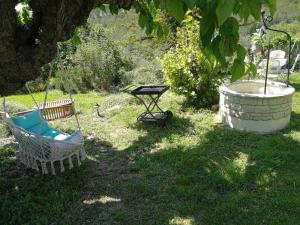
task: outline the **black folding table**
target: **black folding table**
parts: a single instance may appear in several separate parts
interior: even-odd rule
[[[159,99],[169,88],[170,87],[165,85],[162,85],[158,86],[141,86],[131,91],[130,94],[131,94],[140,100],[143,105],[145,106],[146,110],[146,111],[139,115],[137,119],[138,121],[149,122],[156,122],[163,126],[164,126],[167,120],[173,116],[172,112],[168,110],[164,111],[159,107],[158,103]]]

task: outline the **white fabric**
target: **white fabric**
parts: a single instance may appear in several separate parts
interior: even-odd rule
[[[65,140],[68,136],[69,138],[69,135],[61,134],[57,135],[54,139],[55,140],[61,140],[59,141]]]

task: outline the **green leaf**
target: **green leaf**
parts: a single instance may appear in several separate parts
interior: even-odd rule
[[[200,1],[196,0],[183,0],[186,5],[191,9],[192,8]]]
[[[157,0],[152,1],[154,2],[154,6],[157,8],[159,8],[160,4],[160,2],[161,1]]]
[[[71,42],[73,46],[74,47],[79,46],[77,45],[81,44],[81,40],[77,32],[75,32],[71,40]]]
[[[266,0],[267,4],[269,7],[271,15],[275,15],[274,14],[276,10],[276,0]]]
[[[118,14],[119,8],[117,4],[110,4],[109,7],[110,12],[113,14]]]
[[[99,7],[100,10],[106,13],[107,11],[107,7],[105,5],[101,4]]]
[[[219,46],[220,46],[220,44],[221,38],[219,34],[218,36],[214,38],[213,42],[212,42],[210,47],[212,51],[212,52],[214,55],[219,61],[220,62],[222,63],[220,64],[224,64],[225,62],[225,57],[221,54]]]
[[[247,51],[242,45],[238,44],[237,47],[237,58],[241,59],[239,60],[244,60],[247,53]]]
[[[257,74],[257,69],[255,64],[254,63],[250,63],[248,66],[247,74],[248,73],[250,73],[254,76],[258,75]]]
[[[182,1],[180,0],[165,0],[166,5],[166,9],[171,16],[175,17],[178,22],[182,22],[183,19],[185,14],[184,6]]]
[[[260,14],[261,4],[257,4],[257,2],[255,1],[249,1],[249,6],[251,13],[252,16],[257,20],[261,19],[260,18]]]
[[[238,13],[239,17],[244,21],[248,21],[247,20],[250,15],[250,8],[249,3],[248,1],[244,1],[242,5],[239,5],[238,9]]]
[[[207,14],[209,15],[204,16],[200,23],[200,36],[201,42],[204,48],[209,46],[212,40],[214,33],[215,29],[214,18],[215,18],[213,14],[211,13]]]
[[[219,45],[222,54],[225,56],[232,56],[236,49],[238,44],[239,38],[239,25],[236,19],[232,17],[229,17],[223,24],[220,28],[220,37],[221,35],[220,47]]]
[[[235,0],[218,0],[218,4],[216,9],[216,13],[218,21],[219,26],[220,26],[226,21],[228,17],[230,17],[232,13],[235,6],[236,2]]]
[[[245,71],[245,67],[244,62],[239,59],[235,59],[235,60],[231,68],[231,70],[230,70],[232,75],[231,80],[234,81],[238,80],[239,79],[244,75]]]
[[[147,22],[148,19],[146,15],[142,13],[140,13],[138,21],[140,27],[144,28],[146,26]]]
[[[162,26],[160,26],[162,25],[158,23],[156,26],[156,33],[158,38],[160,39],[164,37],[164,31]]]

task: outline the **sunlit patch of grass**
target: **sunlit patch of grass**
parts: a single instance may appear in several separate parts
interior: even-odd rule
[[[196,223],[194,219],[192,218],[186,218],[176,217],[174,218],[169,221],[169,225],[196,225]]]
[[[32,98],[29,94],[25,94],[21,95],[16,95],[7,97],[6,100],[9,101],[18,103],[29,109],[34,107],[35,105],[35,104]],[[68,98],[68,95],[63,93],[62,92],[57,90],[52,90],[48,97],[48,101],[53,101]],[[45,96],[45,92],[40,92],[38,93],[33,93],[33,95],[36,100],[39,104],[42,104],[44,101]]]
[[[108,196],[102,196],[99,198],[95,198],[87,200],[83,200],[83,203],[89,205],[91,205],[97,203],[107,204],[108,203],[121,202],[121,199]]]

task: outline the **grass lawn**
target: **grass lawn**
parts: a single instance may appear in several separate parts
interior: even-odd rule
[[[43,176],[33,171],[24,169],[15,158],[14,148],[17,146],[4,133],[0,136],[3,144],[0,148],[0,224],[79,224],[166,225],[220,224],[243,225],[279,224],[289,225],[300,224],[300,75],[295,75],[291,81],[297,92],[294,97],[293,112],[290,125],[282,132],[270,135],[261,135],[234,131],[217,122],[216,114],[206,110],[181,112],[182,98],[169,92],[162,99],[162,107],[173,111],[174,117],[164,129],[151,124],[136,123],[136,117],[143,109],[133,97],[125,94],[100,94],[93,92],[74,96],[85,139],[85,147],[89,158],[80,167],[56,176]],[[54,122],[53,126],[66,131],[73,131],[77,126],[73,117]],[[10,96],[7,100],[17,102],[27,107],[33,107],[29,95]],[[93,106],[97,102],[102,104],[105,118],[97,118]],[[52,99],[67,98],[57,91],[50,94]],[[37,98],[42,99],[42,94],[36,94]]]

